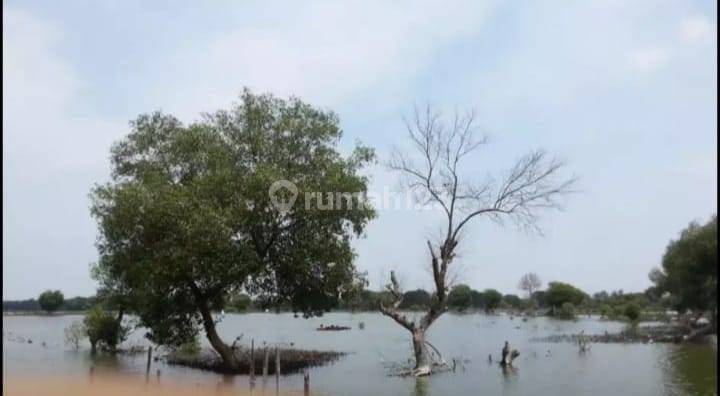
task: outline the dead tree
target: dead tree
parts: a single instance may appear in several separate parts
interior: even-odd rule
[[[381,312],[411,332],[415,362],[414,375],[429,374],[432,369],[425,346],[425,332],[446,310],[446,302],[449,286],[448,270],[455,258],[460,234],[471,220],[485,216],[501,224],[504,219],[510,219],[520,226],[539,231],[536,221],[539,209],[560,208],[559,199],[571,191],[575,178],[562,178],[560,174],[565,165],[562,161],[550,157],[543,151],[534,151],[518,159],[508,172],[500,180],[489,177],[478,183],[464,181],[461,169],[466,158],[488,142],[486,137],[476,137],[477,129],[475,112],[471,111],[461,114],[457,113],[446,125],[441,115],[428,106],[423,112],[415,110],[413,118],[405,120],[411,143],[420,160],[396,150],[388,165],[390,169],[400,172],[404,177],[405,187],[414,194],[415,199],[422,205],[437,205],[445,214],[442,237],[438,240],[427,240],[427,246],[435,290],[432,296],[430,306],[418,321],[411,320],[399,310],[403,294],[394,272],[387,287],[393,301],[381,304]]]
[[[538,275],[533,272],[531,272],[522,276],[520,280],[518,285],[518,289],[528,292],[528,298],[532,300],[533,294],[535,291],[539,290],[542,285],[542,281],[540,279]]]

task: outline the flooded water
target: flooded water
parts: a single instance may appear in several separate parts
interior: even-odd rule
[[[620,331],[624,324],[585,318],[574,321],[560,321],[547,318],[534,318],[525,322],[502,315],[494,316],[475,314],[462,315],[446,314],[432,326],[427,339],[442,352],[445,359],[459,358],[467,360],[454,371],[420,379],[387,376],[386,364],[400,361],[412,355],[409,334],[389,319],[377,313],[334,313],[311,319],[294,318],[292,314],[258,314],[226,315],[219,325],[219,331],[227,342],[242,334],[242,344],[248,345],[253,338],[256,346],[263,342],[293,344],[296,348],[346,351],[351,353],[332,365],[310,369],[311,390],[314,395],[457,395],[463,394],[544,395],[598,395],[621,394],[644,395],[715,395],[717,383],[717,345],[625,344],[593,344],[588,352],[581,355],[575,345],[564,343],[535,343],[530,339],[560,333],[578,333],[583,330],[588,334]],[[86,382],[92,366],[95,377],[104,372],[125,378],[144,379],[146,355],[91,358],[87,342],[77,353],[63,343],[63,328],[81,316],[3,316],[3,383],[27,384],[37,377]],[[248,376],[228,376],[153,362],[151,382],[168,386],[229,390],[235,394],[246,394],[250,389]],[[522,354],[515,362],[516,370],[505,372],[495,363],[488,363],[488,354],[497,359],[505,339]],[[279,388],[290,393],[303,392],[303,376],[298,374],[281,377]],[[315,332],[321,323],[351,326],[351,331]],[[260,378],[252,394],[275,390],[274,378],[265,383]],[[143,343],[143,330],[136,330],[128,342]],[[17,386],[4,394],[23,394]],[[32,339],[32,343],[18,342],[18,337]]]

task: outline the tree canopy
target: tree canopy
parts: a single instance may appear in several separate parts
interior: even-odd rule
[[[544,296],[545,301],[551,308],[556,309],[560,307],[565,303],[570,303],[576,306],[580,305],[587,296],[583,291],[569,284],[560,282],[550,282]]]
[[[40,294],[38,298],[38,303],[41,309],[49,313],[57,310],[64,305],[64,296],[62,292],[58,290],[50,291],[52,290],[48,290]]]
[[[473,296],[472,289],[468,285],[460,284],[453,287],[448,296],[448,301],[447,303],[450,308],[456,309],[462,312],[469,308],[473,305]]]
[[[486,311],[490,311],[495,310],[499,306],[502,301],[502,294],[498,291],[494,289],[485,289],[482,293],[483,306]]]
[[[678,239],[670,241],[663,256],[661,269],[655,268],[650,272],[649,278],[661,292],[668,292],[672,294],[676,307],[680,309],[696,309],[701,310],[712,309],[716,307],[718,262],[717,251],[717,218],[714,214],[711,220],[702,225],[694,222],[682,231]]]
[[[353,263],[355,254],[349,242],[353,236],[360,236],[375,211],[366,203],[367,179],[359,171],[375,157],[371,149],[357,145],[353,154],[345,158],[335,149],[342,134],[337,116],[296,99],[282,100],[269,95],[255,95],[246,89],[232,109],[219,111],[186,126],[171,115],[156,113],[140,116],[131,123],[131,133],[111,148],[112,182],[97,186],[92,193],[92,213],[98,221],[101,236],[98,243],[100,258],[93,272],[103,291],[136,312],[150,339],[161,344],[179,345],[194,338],[202,325],[213,347],[219,352],[228,369],[236,363],[230,351],[217,334],[211,312],[223,308],[228,298],[244,290],[276,302],[287,302],[295,310],[311,316],[332,308],[340,295],[362,283]],[[296,204],[285,208],[276,206],[269,192],[274,182],[287,181],[298,190]],[[324,211],[311,192],[342,192],[350,197],[345,203]],[[278,200],[287,200],[294,191],[287,187],[276,191]]]

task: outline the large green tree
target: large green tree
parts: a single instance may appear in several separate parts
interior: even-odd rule
[[[464,284],[458,284],[452,288],[448,296],[448,302],[447,300],[448,307],[456,309],[461,312],[462,312],[469,308],[473,305],[473,296],[472,289],[468,285]]]
[[[717,252],[717,217],[713,216],[711,220],[702,225],[694,222],[682,231],[678,239],[670,241],[663,256],[661,269],[655,268],[651,271],[649,276],[659,290],[657,292],[669,292],[673,297],[676,307],[680,309],[711,310],[716,309],[718,261]]]
[[[58,290],[53,291],[47,290],[39,295],[38,302],[41,309],[49,313],[53,312],[59,309],[64,303],[64,296],[62,292]]]
[[[553,312],[559,308],[565,303],[569,303],[575,306],[580,305],[588,296],[581,290],[569,284],[560,282],[549,282],[545,295],[545,300]]]
[[[238,366],[233,350],[219,337],[213,312],[223,308],[229,297],[243,291],[283,304],[307,315],[319,314],[331,308],[343,293],[357,287],[359,275],[353,266],[354,252],[350,244],[352,236],[359,236],[375,213],[366,200],[367,180],[359,171],[374,158],[372,150],[358,145],[351,156],[343,157],[336,149],[342,134],[336,114],[315,108],[295,98],[284,100],[268,95],[256,95],[245,89],[238,102],[229,111],[218,111],[186,126],[173,116],[160,113],[139,116],[131,125],[131,133],[112,147],[112,181],[92,190],[92,211],[100,227],[100,259],[94,272],[105,292],[120,297],[114,300],[128,305],[138,316],[152,341],[176,346],[192,339],[202,327],[212,347],[218,352],[226,369],[231,370]],[[343,193],[330,207],[327,193]]]

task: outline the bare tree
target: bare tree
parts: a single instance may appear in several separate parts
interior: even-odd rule
[[[522,276],[519,282],[518,287],[519,289],[527,292],[530,299],[532,299],[532,296],[535,291],[539,290],[542,285],[542,282],[537,274],[533,272],[531,272]]]
[[[396,150],[388,164],[389,168],[400,172],[404,177],[405,187],[413,192],[418,202],[424,205],[437,205],[446,214],[442,234],[437,240],[427,239],[427,246],[435,289],[428,309],[417,321],[410,319],[399,310],[403,294],[395,275],[391,271],[391,282],[386,286],[392,297],[392,301],[380,307],[383,314],[393,319],[412,334],[413,349],[415,357],[414,375],[430,374],[431,368],[426,347],[425,332],[447,309],[446,302],[449,287],[448,269],[455,258],[460,234],[471,220],[485,216],[501,224],[504,219],[510,219],[520,226],[539,231],[537,224],[537,210],[560,207],[559,198],[570,192],[576,178],[561,178],[560,174],[566,164],[554,158],[549,158],[544,151],[533,151],[518,159],[505,175],[497,180],[491,177],[480,183],[474,183],[461,180],[461,168],[466,158],[488,142],[485,136],[477,137],[476,115],[473,110],[461,114],[456,111],[447,125],[441,114],[428,106],[422,111],[415,109],[412,119],[404,119],[407,129],[419,161],[403,152]]]

